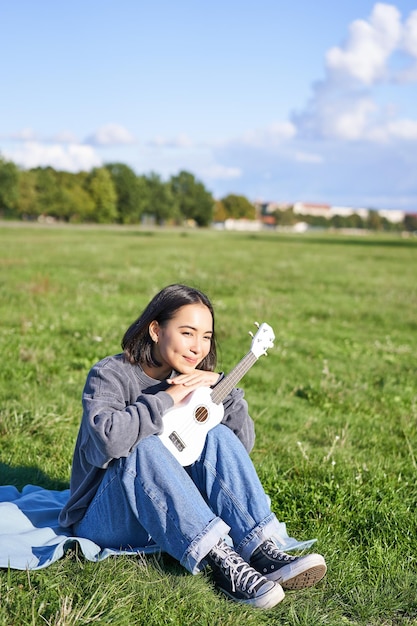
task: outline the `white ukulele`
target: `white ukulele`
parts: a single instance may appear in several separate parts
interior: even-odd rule
[[[207,433],[223,420],[224,410],[222,402],[239,381],[254,364],[260,356],[267,354],[267,349],[272,348],[275,337],[273,330],[268,324],[262,323],[258,328],[257,334],[253,337],[250,350],[236,366],[212,389],[208,387],[202,387],[195,390],[182,402],[166,412],[163,417],[164,425],[164,432],[158,436],[179,462],[183,466],[188,466],[197,460],[203,450]]]

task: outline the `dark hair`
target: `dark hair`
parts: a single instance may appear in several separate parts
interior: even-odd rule
[[[144,363],[151,367],[157,367],[161,365],[155,358],[152,351],[153,343],[149,333],[149,326],[155,319],[161,326],[173,318],[177,310],[186,305],[202,303],[210,310],[213,321],[213,334],[211,338],[210,350],[207,356],[198,364],[197,369],[213,371],[216,365],[217,359],[216,342],[214,328],[214,312],[210,301],[206,295],[197,289],[180,284],[173,284],[166,287],[156,294],[136,321],[132,323],[125,333],[121,344],[126,358],[132,364]]]

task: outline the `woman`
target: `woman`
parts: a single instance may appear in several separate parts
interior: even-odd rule
[[[90,370],[83,393],[83,415],[74,453],[70,497],[60,516],[60,524],[72,528],[76,535],[88,538],[103,547],[134,548],[147,552],[160,550],[168,553],[194,575],[209,563],[216,586],[232,600],[263,608],[271,608],[284,598],[284,589],[298,589],[313,585],[325,575],[326,567],[323,557],[317,554],[295,557],[278,550],[276,540],[283,548],[289,539],[270,507],[249,455],[254,443],[254,427],[241,389],[233,389],[223,402],[224,414],[223,421],[208,432],[202,453],[193,464],[183,467],[157,436],[163,432],[165,411],[181,404],[198,387],[214,387],[221,377],[214,369],[216,365],[216,347],[213,308],[207,296],[197,289],[175,283],[165,288],[154,297],[140,316],[125,333],[122,343],[123,353],[103,359]]]

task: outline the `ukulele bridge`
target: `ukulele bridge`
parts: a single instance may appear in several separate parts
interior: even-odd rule
[[[178,451],[181,452],[185,449],[186,445],[182,439],[180,437],[177,432],[173,431],[169,436],[170,440]]]

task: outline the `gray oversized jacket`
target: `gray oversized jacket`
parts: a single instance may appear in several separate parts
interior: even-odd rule
[[[161,433],[163,429],[162,417],[165,411],[173,406],[173,399],[166,391],[168,383],[150,378],[139,365],[132,365],[125,359],[123,353],[105,358],[94,366],[88,374],[82,397],[83,414],[74,452],[70,488],[70,498],[60,514],[59,521],[62,526],[69,527],[82,519],[101,481],[106,468],[113,460],[128,456],[134,446],[142,439],[147,436]],[[248,408],[241,389],[236,388],[223,400],[224,416],[222,422],[230,428],[239,438],[249,453],[255,441],[254,424],[248,413]]]

